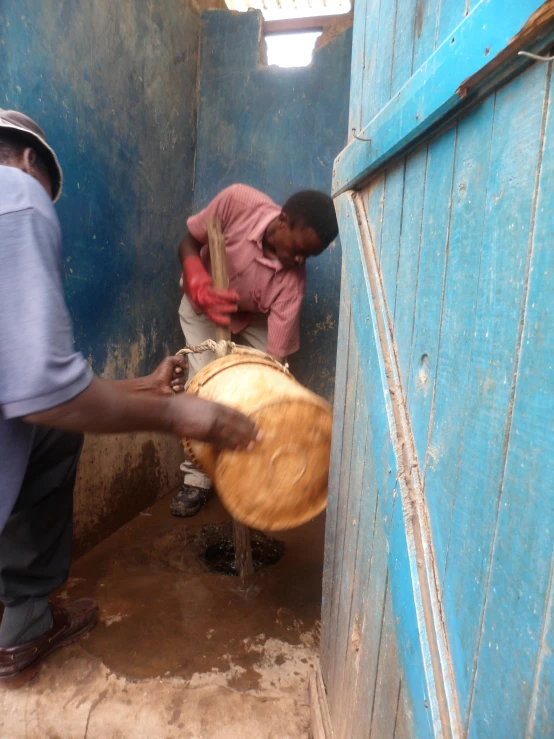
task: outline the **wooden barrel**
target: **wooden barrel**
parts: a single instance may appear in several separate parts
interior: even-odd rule
[[[263,434],[263,440],[251,451],[218,450],[208,443],[186,440],[183,444],[195,463],[211,478],[224,506],[233,517],[251,527],[267,531],[293,528],[313,518],[326,508],[332,423],[331,407],[327,402],[298,383],[285,368],[263,353],[250,350],[244,354],[238,346],[235,353],[213,361],[198,373],[190,382],[187,391],[200,397],[236,408],[256,422]]]

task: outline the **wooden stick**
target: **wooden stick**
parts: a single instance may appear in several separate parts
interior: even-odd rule
[[[250,532],[249,527],[233,519],[233,534],[235,557],[235,568],[238,572],[241,579],[254,573]]]
[[[213,285],[218,288],[228,289],[229,283],[226,261],[225,244],[219,221],[215,219],[210,219],[207,225]],[[233,519],[233,532],[235,556],[235,566],[241,579],[254,572],[249,528]],[[216,326],[216,337],[218,341],[231,339],[231,333],[230,328]]]

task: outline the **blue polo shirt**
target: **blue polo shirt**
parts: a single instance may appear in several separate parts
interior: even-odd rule
[[[0,533],[17,498],[24,477],[32,446],[34,426],[21,420],[25,416],[47,410],[70,400],[86,389],[92,380],[92,372],[83,356],[74,349],[72,326],[62,289],[62,245],[60,225],[50,198],[40,183],[17,168],[0,165]]]

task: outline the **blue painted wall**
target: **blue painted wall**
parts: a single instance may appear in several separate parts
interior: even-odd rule
[[[221,189],[238,181],[265,191],[278,203],[283,203],[290,194],[301,189],[313,188],[330,192],[333,160],[347,141],[351,40],[351,29],[345,31],[315,53],[312,65],[307,68],[285,69],[260,64],[261,15],[257,13],[233,14],[226,11],[208,11],[202,14],[201,34],[200,92],[195,189],[195,207],[202,207]],[[341,254],[338,243],[308,265],[308,285],[302,316],[302,349],[291,359],[291,368],[298,379],[320,394],[331,397],[333,392],[339,303]]]
[[[65,177],[64,193],[58,207],[64,235],[66,291],[75,324],[77,345],[91,361],[95,370],[102,373],[108,362],[119,376],[129,369],[140,373],[152,367],[167,347],[175,347],[181,344],[176,317],[178,298],[176,249],[185,215],[191,208],[196,124],[196,93],[199,15],[182,0],[81,2],[77,0],[20,0],[0,4],[0,106],[22,110],[40,122],[61,161]],[[133,362],[128,351],[135,345]]]
[[[192,200],[195,143],[199,28],[199,15],[186,0],[94,0],[10,0],[0,3],[0,107],[20,109],[39,121],[60,158],[65,174],[65,190],[57,207],[64,236],[65,288],[75,327],[76,346],[90,359],[95,371],[113,377],[132,376],[149,372],[163,355],[183,345],[177,317],[179,294],[176,250]],[[76,540],[80,551],[96,543],[178,482],[182,450],[174,439],[149,435],[122,435],[115,437],[88,436],[81,462],[75,497]]]
[[[194,205],[193,190],[196,185],[196,205],[204,204],[223,186],[239,180],[264,190],[280,203],[297,189],[312,187],[330,190],[332,161],[346,141],[351,32],[344,33],[318,52],[311,69],[287,70],[258,66],[260,25],[257,13],[238,16],[225,11],[205,13],[203,20],[186,0],[95,0],[24,0],[0,3],[0,107],[20,109],[39,121],[60,158],[65,174],[65,190],[57,207],[64,236],[65,290],[75,326],[76,345],[89,358],[95,371],[114,378],[148,373],[162,356],[182,346],[183,340],[176,314],[180,296],[176,249]],[[79,470],[75,501],[76,535],[81,550],[94,544],[178,482],[182,452],[175,440],[147,435],[123,435],[116,437],[88,437]],[[292,366],[301,380],[328,397],[332,394],[338,315],[340,252],[338,245],[309,267],[309,291],[303,318],[303,349]],[[198,122],[199,42],[202,37],[201,108]]]

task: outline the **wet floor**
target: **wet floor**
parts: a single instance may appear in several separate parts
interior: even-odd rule
[[[324,526],[324,516],[298,529],[272,535],[285,546],[281,560],[257,572],[244,583],[236,577],[212,573],[199,555],[202,551],[202,531],[206,526],[225,522],[229,519],[216,498],[212,499],[205,510],[192,519],[175,518],[169,514],[170,498],[166,496],[75,563],[68,584],[61,592],[61,597],[92,596],[98,600],[101,610],[101,621],[83,645],[87,652],[101,660],[108,669],[125,678],[179,677],[189,680],[199,673],[224,672],[231,666],[236,667],[233,688],[241,690],[255,689],[259,683],[259,670],[255,670],[256,654],[250,647],[255,639],[278,640],[286,644],[297,645],[311,636],[316,641],[320,614]]]
[[[201,739],[309,739],[311,731],[308,679],[317,657],[320,612],[324,522],[322,517],[299,529],[275,535],[285,548],[280,561],[259,571],[243,584],[237,577],[212,573],[198,555],[206,550],[206,532],[226,531],[219,525],[229,520],[217,500],[211,500],[206,510],[193,519],[176,519],[169,514],[170,498],[166,496],[76,562],[67,585],[57,594],[61,598],[92,596],[100,603],[101,621],[85,639],[50,656],[32,682],[18,691],[0,691],[0,736],[15,739]]]

